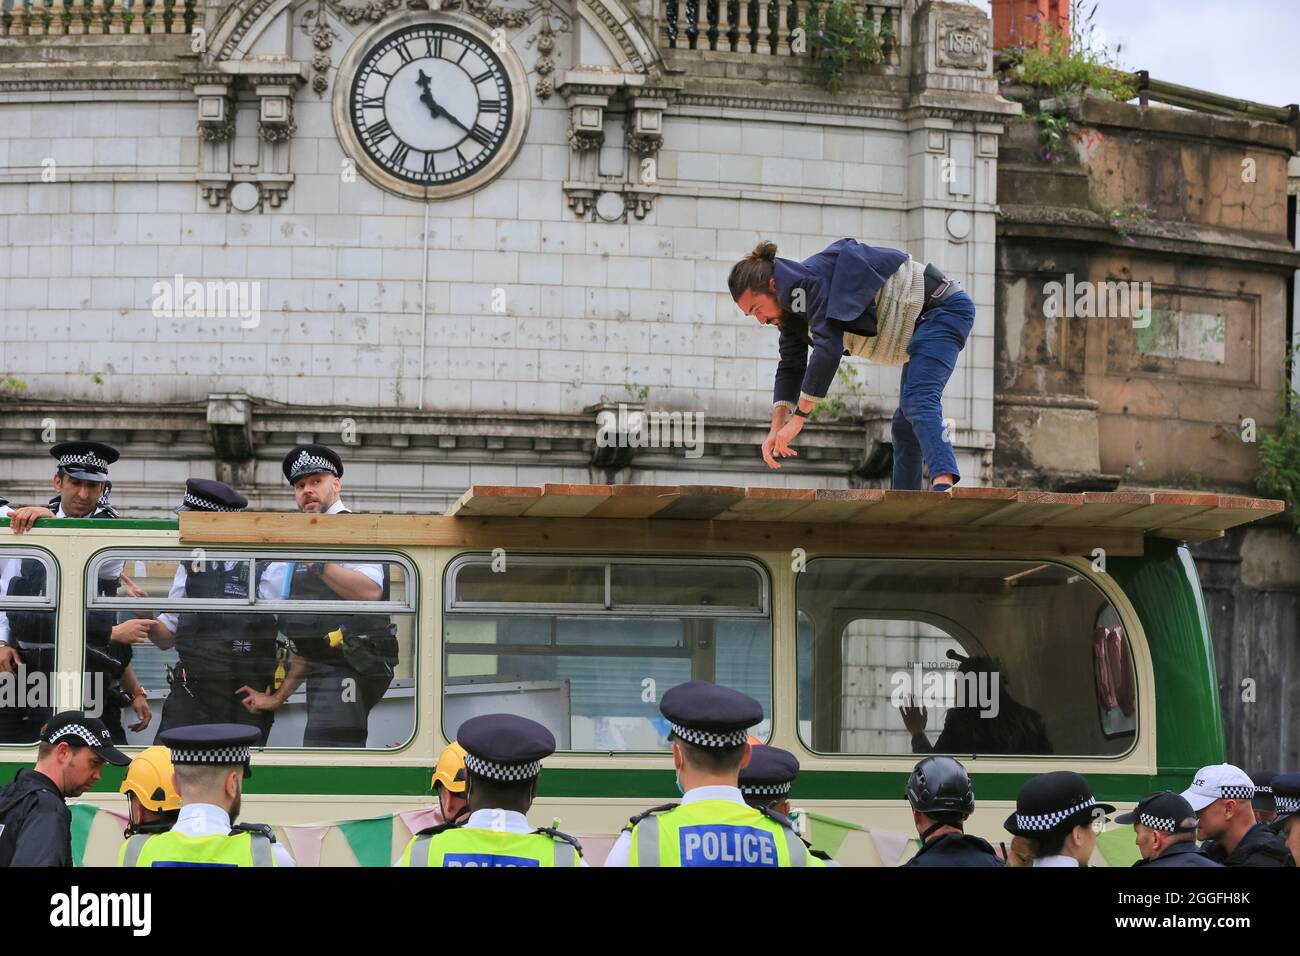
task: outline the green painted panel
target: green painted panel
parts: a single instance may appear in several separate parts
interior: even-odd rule
[[[1196,768],[1226,760],[1222,713],[1207,613],[1197,573],[1188,548],[1166,539],[1148,538],[1143,558],[1107,558],[1107,570],[1128,596],[1142,623],[1153,659],[1156,693],[1157,733],[1157,760],[1162,774],[1180,774],[1179,791],[1187,786]]]

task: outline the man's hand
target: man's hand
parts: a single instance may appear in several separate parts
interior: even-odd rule
[[[264,693],[256,691],[249,686],[245,685],[238,689],[237,694],[246,695],[241,702],[248,712],[254,714],[264,712],[269,712],[277,710],[283,702],[271,692],[269,686]]]
[[[138,722],[128,728],[133,732],[139,732],[148,727],[152,719],[152,714],[147,700],[143,693],[139,693],[133,698],[132,707],[135,713]]]
[[[908,697],[909,704],[901,707],[901,714],[905,728],[913,737],[924,733],[926,727],[928,715],[927,710],[922,706],[916,706],[915,697]]]
[[[24,534],[31,530],[37,520],[44,518],[53,518],[55,513],[45,507],[29,506],[15,510],[9,517],[12,533],[19,535]]]
[[[790,443],[802,431],[804,418],[793,414],[775,435],[773,445],[773,455],[780,457],[797,457],[798,453],[790,447]]]
[[[17,649],[6,645],[0,645],[0,673],[15,673],[18,666],[22,665],[22,659]]]
[[[137,618],[117,625],[110,631],[110,641],[116,643],[130,645],[140,644],[148,641],[152,623],[151,619],[143,619]]]

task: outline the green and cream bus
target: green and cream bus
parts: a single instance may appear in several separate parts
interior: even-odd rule
[[[447,515],[182,514],[179,521],[45,520],[17,537],[0,521],[0,566],[15,559],[43,565],[45,593],[0,599],[0,612],[53,620],[56,708],[80,707],[87,613],[205,615],[380,614],[393,622],[400,661],[387,692],[370,714],[366,748],[304,749],[305,703],[301,688],[276,712],[267,747],[256,752],[240,818],[274,825],[293,847],[303,827],[316,834],[322,865],[392,862],[410,834],[400,814],[430,807],[431,768],[463,719],[503,710],[532,716],[554,731],[560,751],[546,762],[532,821],[578,835],[597,862],[631,814],[678,798],[658,697],[679,682],[702,678],[738,688],[761,701],[767,718],[752,734],[796,754],[803,769],[791,795],[809,837],[848,864],[893,865],[911,854],[903,837],[915,838],[903,785],[919,754],[941,746],[967,763],[979,805],[968,830],[998,843],[1017,789],[1030,775],[1066,767],[1086,774],[1100,800],[1129,805],[1151,790],[1185,788],[1197,767],[1224,760],[1224,737],[1211,641],[1198,577],[1186,544],[1281,510],[1281,502],[1206,494],[1026,492],[1000,488],[957,488],[951,493],[713,487],[547,485],[471,488]],[[169,599],[178,564],[211,561],[247,562],[251,581],[273,562],[382,563],[389,586],[385,601],[325,604],[279,597]],[[132,665],[154,712],[149,726],[129,734],[128,748],[152,745],[176,651],[137,645]],[[76,841],[85,865],[111,864],[122,838],[118,817],[82,811]],[[77,802],[122,814],[121,771],[109,767],[100,786]],[[34,742],[0,745],[0,781],[35,762]],[[357,853],[345,823],[394,828],[377,852]],[[104,569],[119,565],[147,597],[102,592]],[[988,723],[970,731],[974,703]]]

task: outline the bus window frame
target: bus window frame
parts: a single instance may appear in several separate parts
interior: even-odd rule
[[[521,602],[456,602],[456,573],[468,565],[490,566],[493,561],[491,552],[465,552],[454,557],[443,570],[443,614],[519,614],[562,613],[568,616],[614,616],[625,617],[677,615],[703,617],[762,619],[772,620],[773,612],[770,573],[763,563],[752,557],[735,557],[703,558],[692,555],[677,556],[576,556],[533,554],[511,556],[508,562],[518,565],[554,565],[559,559],[567,566],[604,566],[604,603],[554,604],[528,604]],[[710,567],[725,566],[744,567],[754,572],[758,580],[759,607],[753,608],[736,606],[666,605],[621,605],[612,603],[612,570],[614,565],[644,566],[648,565],[677,566],[707,561]]]
[[[85,610],[99,609],[136,610],[143,607],[161,613],[216,611],[228,613],[319,613],[323,605],[340,614],[388,614],[411,615],[418,619],[420,611],[414,597],[419,591],[418,566],[411,559],[397,552],[366,554],[339,552],[263,551],[204,550],[203,559],[193,558],[193,549],[179,551],[188,555],[188,560],[177,560],[178,553],[159,548],[134,548],[113,547],[97,550],[87,561]],[[141,598],[125,597],[101,597],[97,595],[98,569],[109,560],[152,561],[161,563],[193,565],[196,561],[211,562],[237,561],[250,563],[250,580],[254,562],[277,563],[306,563],[306,557],[338,564],[397,564],[403,568],[407,584],[405,601],[350,601],[258,600],[252,588],[247,602],[218,599],[173,599],[166,596]]]
[[[0,595],[0,612],[10,609],[20,610],[49,611],[57,612],[59,608],[58,598],[61,586],[60,569],[57,559],[51,551],[41,548],[25,545],[16,547],[0,547],[0,564],[12,560],[39,560],[45,568],[47,577],[46,589],[47,593],[43,596],[18,599],[12,599],[6,595]]]
[[[1132,663],[1135,686],[1135,726],[1133,731],[1117,735],[1101,734],[1107,741],[1122,736],[1129,736],[1129,747],[1121,753],[1112,755],[1060,754],[955,754],[962,759],[994,761],[1055,762],[1090,760],[1116,762],[1127,760],[1140,750],[1146,722],[1142,717],[1143,699],[1140,667],[1146,656],[1139,657],[1134,646],[1135,637],[1122,606],[1114,600],[1101,581],[1059,558],[1015,555],[964,555],[918,554],[895,555],[830,553],[813,555],[807,558],[804,574],[814,562],[822,560],[853,561],[879,561],[962,562],[1046,564],[1086,580],[1114,611],[1123,628],[1123,636]],[[810,755],[838,760],[887,760],[897,758],[899,754],[828,751],[816,749],[811,741],[804,739],[796,717],[795,737]],[[801,610],[799,591],[804,573],[795,576],[793,599],[795,618],[795,710],[797,716],[800,704],[797,643],[798,639],[798,616]],[[814,652],[812,667],[816,667],[816,618],[807,614],[811,626]],[[1095,669],[1090,686],[1095,696]],[[975,639],[976,645],[983,646],[983,642]],[[812,712],[816,720],[815,704]],[[921,757],[926,755],[902,755]]]
[[[694,614],[700,608],[694,605],[634,606],[599,607],[593,604],[570,605],[548,604],[487,604],[475,602],[453,607],[454,583],[453,572],[468,564],[491,564],[492,552],[466,551],[454,555],[444,566],[442,577],[443,598],[441,602],[437,702],[440,732],[447,739],[445,698],[449,687],[446,666],[451,647],[446,640],[447,616],[522,616],[587,619],[672,616],[686,618],[694,616],[714,620],[761,620],[767,623],[769,658],[769,686],[767,743],[777,737],[779,704],[777,691],[778,631],[774,607],[771,570],[763,560],[750,555],[704,555],[694,554],[641,556],[543,553],[510,556],[511,563],[552,563],[557,561],[606,566],[605,582],[607,602],[610,595],[610,568],[613,563],[683,565],[706,563],[711,566],[730,564],[748,566],[758,575],[763,612],[745,609],[743,614],[733,611]],[[557,755],[585,758],[615,757],[665,757],[670,752],[663,750],[638,750],[616,751],[572,749],[557,751]],[[626,654],[631,657],[690,655],[665,655]],[[534,645],[508,645],[509,651]],[[501,645],[492,645],[494,654],[502,654]],[[580,650],[594,645],[572,645]]]

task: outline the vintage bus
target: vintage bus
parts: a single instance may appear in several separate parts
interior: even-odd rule
[[[545,762],[533,824],[558,826],[590,843],[596,863],[630,815],[678,797],[658,698],[676,683],[699,678],[737,687],[761,701],[767,718],[752,734],[795,753],[803,768],[791,798],[814,842],[830,843],[846,864],[894,864],[911,853],[845,833],[915,837],[903,785],[919,754],[940,748],[961,758],[972,772],[979,807],[968,829],[997,843],[1018,787],[1032,774],[1065,767],[1087,774],[1099,799],[1127,805],[1154,789],[1184,789],[1197,767],[1224,760],[1224,736],[1207,615],[1188,543],[1280,511],[1282,502],[1208,494],[1054,493],[959,487],[949,494],[868,490],[551,485],[471,488],[446,515],[181,514],[179,521],[44,521],[23,537],[0,527],[0,562],[38,562],[46,584],[37,594],[0,597],[0,613],[47,622],[57,708],[79,707],[87,616],[197,615],[230,622],[245,614],[283,622],[305,614],[383,615],[400,647],[393,680],[370,714],[366,747],[303,748],[306,701],[300,688],[275,714],[267,748],[256,751],[241,818],[285,828],[316,827],[323,866],[357,862],[342,824],[430,807],[431,768],[468,715],[505,711],[532,716],[554,731],[560,752]],[[168,597],[179,564],[232,561],[258,581],[277,563],[332,562],[383,566],[385,589],[378,602],[316,602],[276,594],[199,600]],[[150,725],[129,735],[129,748],[152,744],[176,654],[150,644],[136,646],[131,664],[153,710]],[[101,812],[78,838],[87,865],[110,864],[121,841],[121,821]],[[122,813],[121,771],[107,767],[101,786],[76,802]],[[0,780],[35,762],[35,745],[21,742],[0,746]],[[398,856],[410,832],[394,816],[390,856]],[[100,583],[120,570],[146,597]]]

